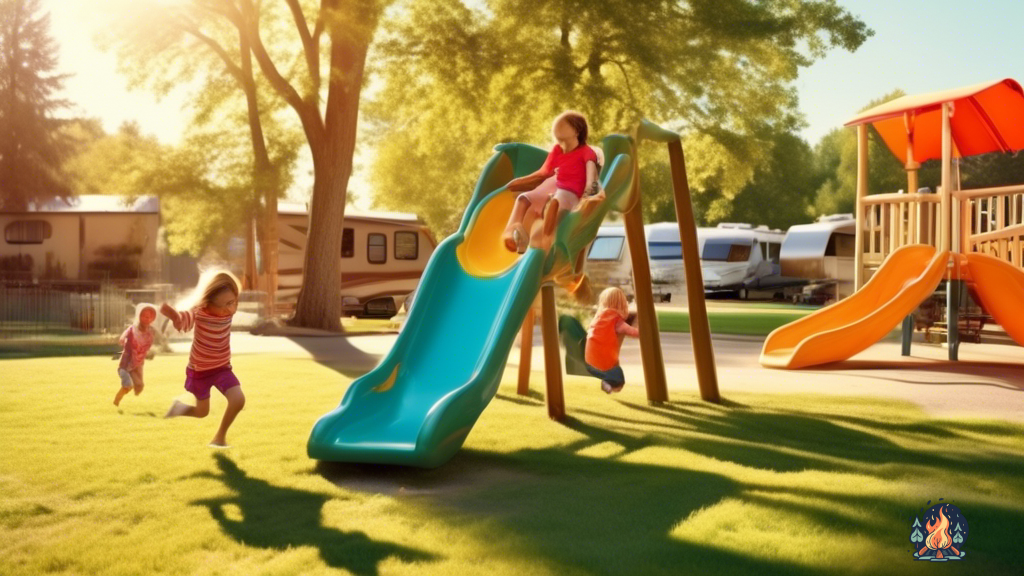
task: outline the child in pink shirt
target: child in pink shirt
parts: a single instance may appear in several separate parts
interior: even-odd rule
[[[153,343],[154,335],[154,330],[151,326],[157,315],[156,307],[151,304],[141,303],[136,306],[135,321],[124,332],[118,340],[123,349],[117,371],[122,385],[115,396],[113,404],[117,407],[126,394],[134,388],[135,396],[140,395],[144,388],[143,373],[143,366],[149,349]]]

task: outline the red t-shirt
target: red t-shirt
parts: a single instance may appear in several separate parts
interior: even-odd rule
[[[589,145],[581,145],[566,154],[559,145],[555,144],[541,169],[543,173],[549,176],[553,173],[557,173],[556,184],[557,188],[571,191],[579,197],[583,195],[586,184],[586,164],[589,160],[597,164],[597,155]]]

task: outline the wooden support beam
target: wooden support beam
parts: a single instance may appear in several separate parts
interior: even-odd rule
[[[721,400],[718,385],[716,369],[704,294],[695,223],[685,166],[685,160],[681,143],[677,140],[668,144],[674,191],[674,202],[682,247],[684,271],[687,286],[688,306],[691,339],[701,396],[704,401],[717,403]]]
[[[864,221],[865,215],[862,201],[868,194],[869,175],[868,128],[867,124],[857,125],[858,161],[856,210],[855,249],[855,264],[854,277],[855,291],[860,289],[865,282],[864,275]]]
[[[527,314],[521,329],[520,348],[520,356],[517,392],[520,395],[528,395],[530,387],[530,379],[532,356],[532,352],[533,334],[535,322],[535,313],[532,306]]]
[[[629,211],[624,214],[625,231],[630,252],[640,335],[641,355],[648,401],[652,403],[668,402],[667,382],[660,340],[660,335],[654,303],[647,246],[643,224],[638,165],[634,159],[634,179],[631,193],[636,200]]]
[[[558,338],[556,310],[554,292],[554,285],[546,284],[541,288],[542,304],[541,320],[542,324],[542,336],[544,351],[546,386],[546,400],[549,418],[560,421],[565,417],[565,407],[560,352]]]

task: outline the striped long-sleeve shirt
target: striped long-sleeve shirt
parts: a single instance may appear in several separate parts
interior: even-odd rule
[[[196,371],[205,371],[230,365],[230,339],[232,316],[220,316],[214,315],[202,307],[196,307],[188,311],[179,311],[182,332],[186,332],[195,328],[195,332],[190,354],[189,367]]]

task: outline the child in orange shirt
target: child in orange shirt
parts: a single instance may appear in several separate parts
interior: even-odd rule
[[[593,375],[602,380],[601,387],[605,393],[620,392],[625,383],[624,374],[619,364],[619,354],[622,342],[625,336],[639,337],[639,330],[627,323],[628,312],[628,301],[625,294],[619,287],[609,287],[600,294],[598,308],[588,330],[585,351],[585,359],[588,371]]]

